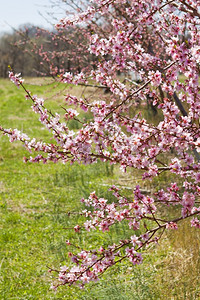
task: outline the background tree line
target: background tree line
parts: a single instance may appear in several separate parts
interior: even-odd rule
[[[10,66],[15,72],[20,73],[24,76],[52,76],[54,77],[64,72],[69,72],[73,73],[80,72],[81,69],[90,67],[94,65],[96,58],[89,53],[85,45],[87,40],[86,31],[84,28],[80,28],[64,30],[63,29],[50,31],[28,24],[29,25],[24,25],[18,30],[16,30],[11,33],[5,33],[0,38],[0,78],[8,78],[8,66]]]

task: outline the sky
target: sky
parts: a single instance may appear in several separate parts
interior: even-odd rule
[[[64,15],[64,9],[60,4],[60,8],[56,8],[53,4],[54,2],[58,2],[60,1],[48,0],[0,0],[0,33],[5,32],[12,32],[12,27],[16,29],[21,25],[30,23],[31,24],[47,28],[52,28],[51,26],[43,16],[47,17],[51,22],[52,18],[46,12],[54,13],[57,19],[61,19]],[[55,20],[52,22],[55,23]]]

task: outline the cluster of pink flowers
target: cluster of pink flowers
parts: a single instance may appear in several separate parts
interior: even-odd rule
[[[23,83],[23,79],[21,77],[21,73],[15,74],[14,75],[13,71],[9,71],[9,77],[12,82],[18,87]]]
[[[87,219],[83,224],[79,224],[74,227],[75,232],[95,230],[108,231],[116,224],[122,222],[128,226],[132,233],[129,238],[107,247],[100,246],[98,250],[83,250],[75,254],[69,253],[73,266],[65,266],[58,270],[58,282],[53,285],[55,289],[60,285],[79,283],[82,287],[85,283],[98,280],[98,276],[117,263],[127,258],[134,266],[142,262],[142,252],[149,244],[157,243],[165,229],[177,229],[177,224],[186,218],[193,218],[190,225],[200,229],[199,213],[200,183],[200,130],[199,126],[200,110],[199,77],[200,32],[199,1],[169,1],[133,0],[127,1],[107,0],[94,0],[87,10],[77,14],[74,19],[62,19],[56,27],[63,28],[84,24],[84,30],[88,30],[88,51],[97,58],[95,67],[87,72],[82,71],[75,75],[66,71],[60,78],[61,81],[75,85],[88,85],[89,80],[97,83],[96,88],[106,88],[110,94],[107,98],[93,99],[69,95],[65,97],[67,107],[64,111],[66,120],[73,119],[82,124],[81,130],[69,130],[67,123],[61,121],[60,115],[54,114],[46,109],[44,100],[27,91],[19,74],[10,73],[9,77],[18,86],[23,87],[32,103],[32,110],[39,115],[40,122],[52,133],[55,143],[48,144],[31,139],[17,130],[0,128],[2,132],[10,137],[10,141],[20,140],[30,152],[37,151],[37,156],[25,159],[25,161],[36,162],[59,161],[72,163],[77,162],[87,164],[95,163],[99,160],[113,164],[118,164],[123,171],[133,168],[142,170],[142,180],[151,180],[165,172],[169,172],[172,178],[178,178],[177,182],[169,182],[161,189],[157,189],[150,195],[144,194],[139,186],[135,186],[132,197],[125,197],[117,186],[110,188],[116,200],[111,203],[94,192],[86,199],[81,200],[86,207],[82,213]],[[152,122],[148,122],[140,113],[135,113],[135,107],[137,103],[151,105],[159,114]],[[180,216],[174,219],[167,216],[163,217],[159,210],[162,205],[171,206],[176,205]],[[90,120],[86,122],[73,107],[77,107],[91,114]],[[137,74],[139,80],[132,79],[131,74]],[[118,73],[123,74],[124,82],[119,78]],[[73,248],[73,244],[68,240],[67,245]],[[137,235],[139,229],[144,232]],[[104,21],[102,26],[99,17]]]
[[[67,72],[62,75],[62,80],[64,83],[68,83],[76,85],[81,84],[87,84],[87,81],[85,77],[84,73],[82,73],[82,72],[73,76],[74,75],[69,72]]]

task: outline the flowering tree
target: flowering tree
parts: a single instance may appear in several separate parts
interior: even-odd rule
[[[82,28],[87,33],[88,51],[97,58],[95,68],[89,67],[84,71],[73,74],[69,72],[62,73],[59,80],[65,83],[88,86],[94,83],[96,87],[109,89],[110,93],[109,100],[95,100],[67,95],[65,99],[67,107],[63,109],[66,120],[73,119],[81,124],[81,129],[76,131],[69,130],[66,122],[62,122],[59,115],[47,110],[42,99],[32,95],[26,88],[19,74],[9,73],[9,77],[17,86],[21,86],[26,92],[26,98],[32,101],[32,109],[39,115],[39,119],[52,133],[55,142],[50,144],[30,138],[16,129],[7,129],[0,127],[2,133],[9,136],[11,142],[19,139],[30,152],[39,152],[36,156],[25,158],[25,162],[76,162],[93,165],[98,160],[120,165],[124,173],[131,168],[142,170],[144,180],[151,180],[165,172],[173,175],[174,180],[167,182],[165,188],[156,190],[150,195],[144,194],[139,185],[134,188],[133,198],[124,196],[117,186],[112,186],[111,190],[116,199],[113,203],[103,198],[99,198],[93,191],[87,199],[80,200],[89,208],[82,212],[87,219],[83,226],[79,224],[74,227],[75,232],[85,229],[107,231],[115,224],[123,222],[133,231],[130,237],[106,248],[101,247],[95,250],[81,250],[74,254],[70,254],[73,266],[64,266],[59,270],[49,269],[58,273],[58,281],[52,287],[56,289],[60,285],[84,284],[98,279],[99,275],[117,263],[127,259],[134,265],[142,263],[142,252],[159,240],[165,229],[176,229],[183,219],[190,218],[192,227],[200,228],[199,214],[200,178],[200,121],[199,67],[200,59],[200,25],[199,0],[173,0],[169,1],[155,0],[93,0],[85,11],[78,12],[71,18],[63,18],[57,26],[58,30],[71,27]],[[142,103],[149,102],[158,109],[160,117],[152,122],[147,121],[140,113],[134,114],[133,108],[138,101]],[[163,205],[175,207],[179,215],[175,218],[162,214]],[[87,122],[81,119],[76,108],[92,114],[92,119]],[[134,73],[139,79],[136,83],[129,75]],[[125,81],[120,80],[118,73],[124,74]],[[143,232],[138,236],[138,229]],[[66,244],[71,245],[69,240]]]

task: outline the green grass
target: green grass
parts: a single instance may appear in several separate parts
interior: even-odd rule
[[[107,185],[117,182],[124,185],[123,177],[119,178],[119,171],[106,164],[98,163],[94,165],[86,166],[76,164],[72,166],[60,164],[24,164],[22,160],[23,156],[29,155],[20,143],[9,143],[8,138],[1,135],[0,140],[0,261],[0,299],[8,300],[13,299],[77,299],[86,300],[175,299],[200,299],[200,281],[199,277],[200,263],[199,259],[200,235],[196,230],[190,230],[188,223],[185,223],[183,230],[166,234],[162,243],[145,255],[144,264],[135,268],[127,262],[117,266],[105,274],[98,283],[88,285],[84,290],[74,287],[69,288],[61,287],[56,293],[49,289],[50,284],[54,279],[52,274],[48,273],[48,266],[57,268],[68,261],[67,254],[69,250],[65,242],[68,238],[78,245],[85,245],[86,248],[97,247],[103,244],[112,243],[127,236],[129,232],[124,225],[115,227],[110,233],[104,234],[97,232],[88,233],[84,232],[75,236],[71,228],[79,222],[83,222],[82,217],[72,214],[70,217],[69,212],[77,212],[83,208],[80,199],[88,196],[91,191],[95,190],[98,194],[111,200],[112,196],[107,190]],[[6,128],[18,128],[32,137],[43,138],[48,140],[50,136],[40,123],[36,114],[31,111],[29,101],[24,100],[24,92],[16,87],[7,80],[0,80],[0,124]],[[62,96],[67,93],[62,85],[51,84],[44,86],[31,85],[27,88],[41,96],[45,96],[45,104],[53,110],[62,113]],[[73,92],[77,95],[82,94],[78,87]],[[137,178],[133,177],[129,184],[133,185]],[[155,183],[160,185],[166,182],[166,178],[161,181]],[[124,176],[125,183],[131,179]],[[70,126],[76,129],[76,125],[72,123]]]

